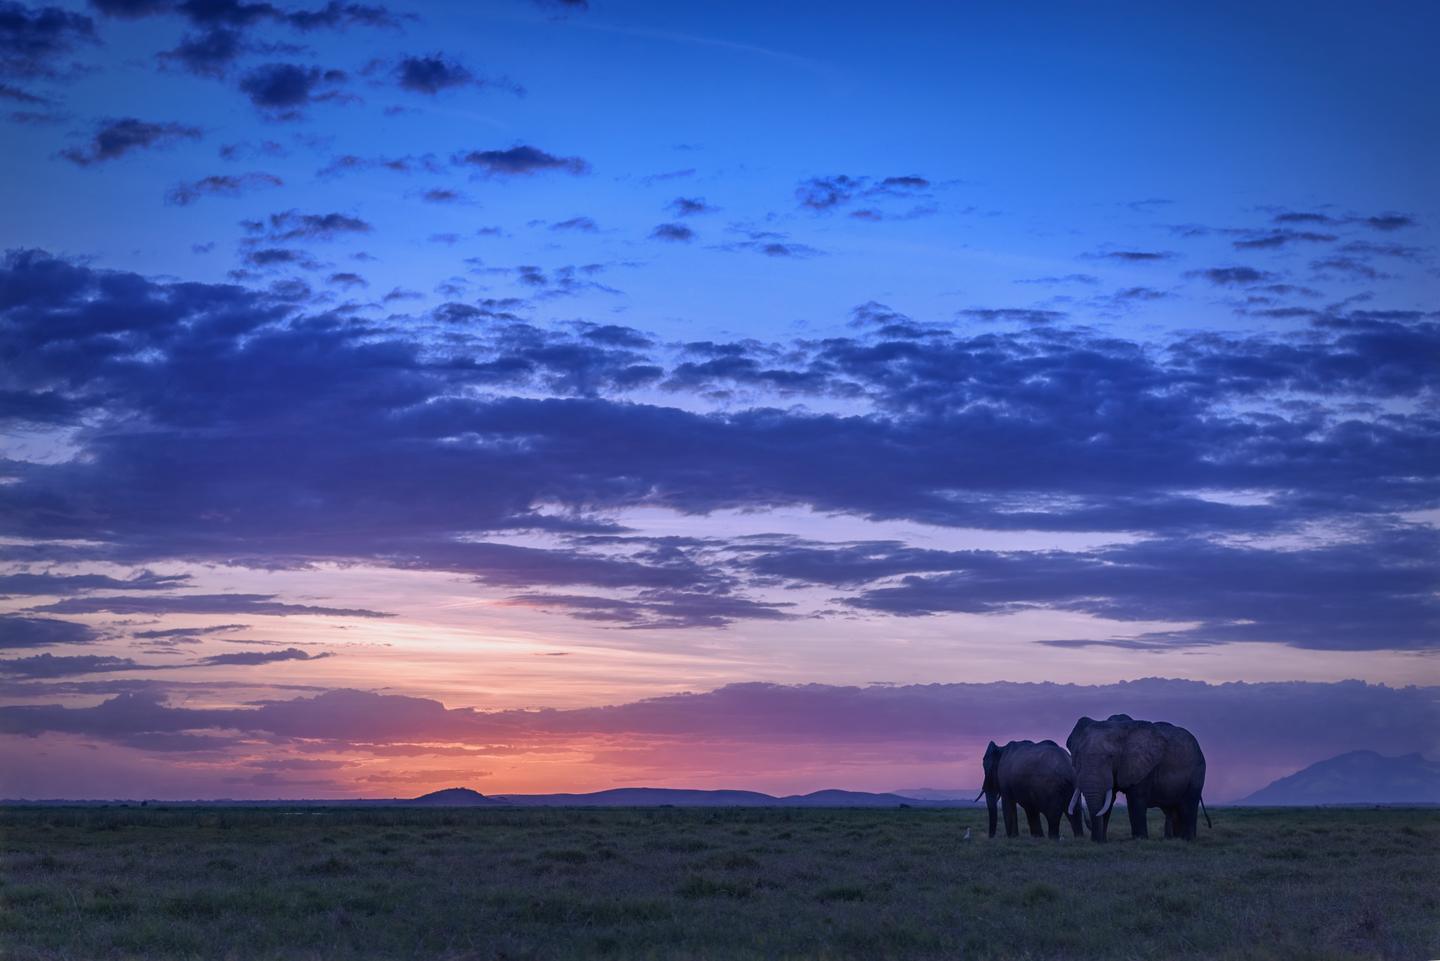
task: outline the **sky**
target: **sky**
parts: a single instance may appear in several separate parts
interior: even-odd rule
[[[1189,726],[1210,758],[1206,798],[1232,800],[1343,750],[1440,754],[1440,73],[1434,4],[785,4],[530,0],[382,5],[217,0],[0,1],[0,728],[0,798],[392,797],[464,784],[488,794],[657,786],[802,791],[974,787],[988,740],[1065,738],[1076,718],[1120,712]]]

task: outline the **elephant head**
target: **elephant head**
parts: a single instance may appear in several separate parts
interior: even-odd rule
[[[1163,737],[1149,725],[1142,725],[1125,715],[1114,715],[1102,723],[1083,716],[1077,723],[1066,742],[1075,767],[1076,788],[1068,809],[1073,813],[1082,799],[1088,811],[1092,838],[1099,843],[1106,840],[1106,816],[1114,805],[1117,791],[1126,790],[1142,781],[1162,760],[1166,747]]]
[[[998,773],[998,768],[1003,749],[992,740],[988,745],[982,761],[984,776],[981,789],[974,800],[978,801],[981,795],[985,795],[988,811],[988,835],[992,838],[996,836],[997,822],[997,804],[1000,792]]]

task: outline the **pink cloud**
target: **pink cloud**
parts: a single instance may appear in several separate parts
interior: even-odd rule
[[[491,793],[608,787],[623,784],[743,787],[795,791],[837,786],[883,790],[917,782],[961,787],[975,782],[979,755],[988,739],[1064,739],[1078,716],[1117,713],[1181,723],[1198,735],[1210,761],[1207,793],[1217,802],[1243,795],[1280,775],[1347,750],[1369,748],[1391,753],[1432,750],[1437,714],[1435,688],[1396,688],[1359,682],[1209,683],[1151,678],[1109,685],[1009,683],[847,687],[827,685],[733,684],[708,692],[655,697],[601,708],[487,711],[450,709],[433,699],[345,690],[236,708],[170,707],[154,694],[124,694],[84,709],[41,704],[0,708],[0,733],[118,744],[140,757],[162,750],[172,764],[199,764],[233,780],[242,766],[250,784],[266,759],[292,755],[296,749],[360,763],[324,769],[326,780],[290,786],[273,778],[264,785],[273,794],[363,795],[366,785],[385,781],[426,786],[464,771]],[[115,789],[98,779],[92,796],[111,796]],[[454,758],[469,755],[475,767],[456,767]]]

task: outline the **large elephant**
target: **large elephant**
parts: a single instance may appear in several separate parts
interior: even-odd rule
[[[1046,818],[1049,838],[1059,838],[1061,818],[1066,816],[1066,806],[1074,791],[1075,781],[1070,757],[1055,742],[1048,740],[1037,743],[1026,740],[1010,742],[1002,747],[990,741],[983,759],[984,780],[981,792],[987,799],[989,837],[996,837],[997,801],[1003,809],[1007,837],[1018,837],[1017,805],[1024,809],[1031,836],[1042,836],[1040,817]],[[1073,811],[1068,814],[1074,836],[1083,837],[1083,828],[1079,814]]]
[[[1085,716],[1078,720],[1066,743],[1074,762],[1076,785],[1068,810],[1073,813],[1082,799],[1088,810],[1092,838],[1098,842],[1106,841],[1109,816],[1118,792],[1125,793],[1133,838],[1148,838],[1146,812],[1149,807],[1160,807],[1166,815],[1165,837],[1195,838],[1207,763],[1197,740],[1188,730],[1166,722],[1138,721],[1119,713],[1099,722]]]

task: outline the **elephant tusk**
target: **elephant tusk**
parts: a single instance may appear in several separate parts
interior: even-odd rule
[[[1077,805],[1080,802],[1081,794],[1078,784],[1070,801],[1067,813],[1071,815],[1075,813]]]
[[[975,798],[971,802],[975,803],[979,801],[981,797],[985,794],[985,790],[982,788]]]
[[[1110,809],[1114,799],[1113,790],[1107,788],[1106,798],[1103,806],[1096,816],[1097,817],[1103,817]]]

